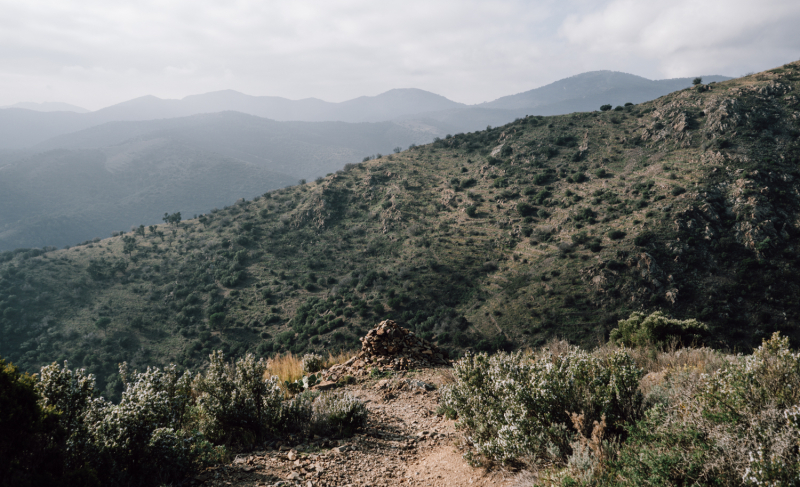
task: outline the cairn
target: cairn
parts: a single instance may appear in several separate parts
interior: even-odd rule
[[[345,375],[360,376],[366,375],[370,369],[375,368],[382,370],[401,370],[450,365],[449,357],[446,351],[427,341],[418,337],[412,332],[400,326],[392,320],[385,320],[376,327],[368,332],[366,336],[360,339],[362,346],[358,354],[346,362],[332,367],[323,373],[325,379],[334,382]]]

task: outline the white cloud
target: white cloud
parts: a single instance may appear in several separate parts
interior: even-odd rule
[[[800,54],[800,38],[795,27],[800,24],[800,2],[780,0],[764,0],[757,2],[749,0],[674,0],[670,2],[649,2],[630,0],[613,0],[595,11],[570,15],[564,21],[560,33],[571,45],[605,58],[614,55],[628,59],[650,59],[655,61],[661,74],[667,77],[686,76],[720,70],[736,75],[751,69],[764,69],[793,60]]]
[[[131,1],[69,0],[30,1],[0,0],[0,106],[20,101],[64,101],[93,109],[146,94],[175,98],[220,89],[235,89],[252,94],[295,98],[314,97],[337,101],[399,87],[416,87],[433,91],[458,101],[474,103],[525,90],[591,69],[616,69],[651,77],[742,72],[770,67],[800,57],[795,29],[799,8],[792,2],[693,1],[653,2],[567,0],[426,1],[418,0],[372,2],[361,0],[270,2],[251,0],[226,1],[216,0]]]

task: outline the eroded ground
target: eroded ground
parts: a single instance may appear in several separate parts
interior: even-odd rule
[[[470,467],[461,456],[459,436],[452,421],[436,415],[439,397],[438,387],[450,380],[449,368],[399,374],[379,381],[371,380],[346,388],[365,402],[371,414],[367,428],[351,438],[329,441],[320,437],[308,443],[277,445],[273,448],[238,455],[232,464],[209,469],[196,477],[195,484],[206,486],[264,487],[269,486],[381,486],[404,485],[435,486],[510,486],[513,482],[511,473]],[[434,386],[433,390],[425,389],[424,384]]]

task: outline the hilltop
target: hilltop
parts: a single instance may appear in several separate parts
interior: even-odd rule
[[[466,347],[493,350],[541,345],[555,335],[586,346],[601,342],[620,319],[635,311],[663,310],[676,317],[694,317],[709,324],[708,344],[746,350],[776,329],[797,339],[797,270],[799,123],[800,62],[762,73],[682,90],[647,103],[594,112],[547,117],[529,116],[500,127],[442,138],[430,144],[353,165],[316,181],[272,191],[191,220],[177,221],[63,250],[5,252],[0,265],[0,306],[3,316],[0,354],[30,371],[55,359],[67,359],[107,378],[107,393],[117,392],[116,363],[126,359],[133,367],[175,361],[189,367],[218,347],[237,357],[249,349],[260,355],[352,347],[376,320],[389,317],[456,355]]]

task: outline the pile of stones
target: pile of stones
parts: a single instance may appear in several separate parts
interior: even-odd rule
[[[387,320],[382,322],[375,328],[369,331],[365,337],[361,338],[362,347],[357,355],[343,364],[335,365],[323,373],[324,380],[335,381],[346,375],[351,375],[355,377],[366,375],[371,369],[376,368],[380,370],[401,370],[442,366],[449,366],[451,362],[446,351],[427,341],[418,337],[412,332],[400,326],[392,320]]]

